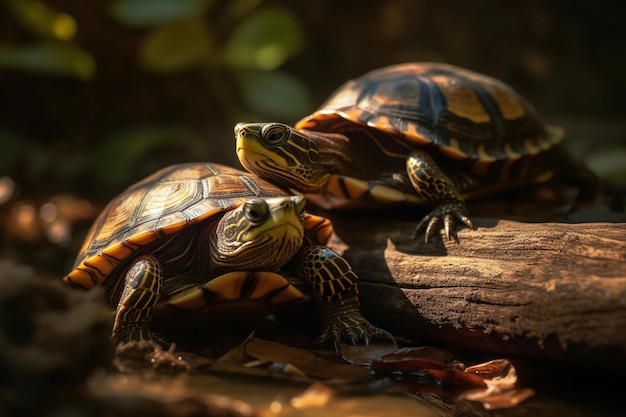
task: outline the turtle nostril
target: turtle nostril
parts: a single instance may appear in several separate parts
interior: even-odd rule
[[[237,123],[234,128],[234,132],[236,136],[244,136],[245,134],[245,130],[243,129],[244,125],[244,123],[240,123]]]

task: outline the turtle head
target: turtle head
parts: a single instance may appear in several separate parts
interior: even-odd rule
[[[330,173],[322,161],[315,134],[307,131],[301,131],[280,123],[239,123],[235,126],[236,146],[236,152],[240,162],[248,171],[260,177],[285,187],[297,190],[304,193],[319,193],[327,183]]]
[[[240,206],[228,212],[221,218],[211,239],[211,257],[215,266],[231,270],[253,270],[276,271],[292,258],[303,243],[304,231],[303,225],[306,201],[303,196],[290,196],[271,198],[257,198],[248,200]]]

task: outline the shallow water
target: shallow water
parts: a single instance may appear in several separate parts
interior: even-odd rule
[[[582,372],[577,376],[537,375],[533,388],[537,394],[512,408],[486,411],[480,403],[467,401],[456,403],[443,403],[435,395],[423,394],[423,398],[402,394],[393,395],[367,392],[364,387],[342,387],[333,380],[327,384],[281,375],[274,377],[239,374],[206,370],[199,370],[189,374],[173,375],[133,375],[111,374],[94,378],[89,385],[106,403],[113,404],[129,396],[149,398],[165,404],[176,404],[189,399],[228,410],[228,415],[291,416],[311,417],[335,415],[360,417],[371,416],[410,416],[414,417],[483,416],[519,417],[586,416],[611,417],[623,416],[626,409],[622,404],[616,376],[601,376]],[[307,390],[315,392],[309,395],[304,394]]]

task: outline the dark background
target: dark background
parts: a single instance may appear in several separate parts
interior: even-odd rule
[[[499,78],[514,87],[533,103],[548,122],[566,126],[570,148],[596,168],[613,187],[624,187],[624,163],[626,144],[623,118],[626,108],[625,8],[608,1],[437,1],[395,0],[389,1],[171,0],[94,1],[78,0],[0,0],[0,256],[31,264],[48,275],[59,276],[69,269],[87,228],[103,204],[133,182],[167,164],[198,159],[236,165],[232,128],[237,121],[279,121],[293,123],[316,107],[344,81],[375,68],[405,61],[440,61],[458,65]]]

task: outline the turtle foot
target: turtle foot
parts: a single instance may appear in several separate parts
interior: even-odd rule
[[[167,373],[171,372],[175,373],[190,370],[189,366],[181,357],[174,353],[175,348],[175,344],[171,344],[168,350],[164,350],[160,344],[152,340],[132,340],[127,342],[119,344],[116,349],[114,361],[115,368],[123,372],[127,372],[147,370],[154,370]]]
[[[469,228],[474,230],[474,226],[468,215],[465,205],[462,201],[456,200],[452,200],[439,205],[431,212],[423,218],[417,226],[413,237],[416,238],[424,231],[425,243],[440,230],[442,225],[447,240],[454,239],[458,244],[459,241],[456,230],[456,224],[459,223],[463,224]]]
[[[339,345],[345,342],[353,346],[362,345],[368,346],[373,340],[383,340],[391,343],[395,343],[395,338],[388,332],[372,324],[360,314],[347,317],[343,317],[326,324],[323,328],[321,334],[314,343],[321,345],[332,346],[335,350],[339,350]]]

